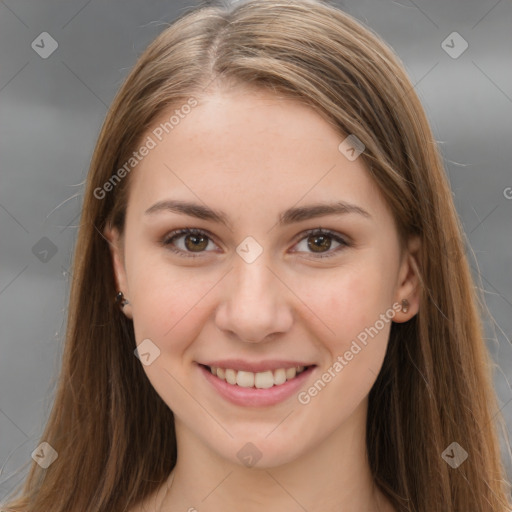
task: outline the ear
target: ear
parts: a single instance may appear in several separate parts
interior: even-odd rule
[[[420,287],[419,270],[420,258],[421,240],[419,236],[409,237],[398,274],[398,279],[394,302],[397,302],[402,308],[402,300],[406,298],[409,303],[408,310],[405,312],[400,309],[396,314],[393,320],[398,323],[405,322],[417,314],[420,304]]]
[[[116,285],[116,290],[123,292],[125,299],[129,300],[130,295],[125,265],[124,250],[124,238],[120,234],[117,228],[113,228],[108,225],[104,229],[103,233],[109,244],[115,281]],[[129,303],[122,307],[122,311],[128,318],[133,319],[131,303]]]

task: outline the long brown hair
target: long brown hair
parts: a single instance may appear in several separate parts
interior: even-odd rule
[[[106,512],[127,510],[162,485],[176,463],[177,453],[173,413],[153,389],[136,357],[133,325],[113,302],[116,290],[108,243],[101,234],[108,222],[122,231],[131,174],[116,182],[102,198],[97,192],[127,161],[154,120],[171,105],[179,105],[201,95],[212,81],[264,88],[313,106],[341,135],[354,134],[366,145],[362,158],[391,209],[402,241],[413,234],[422,238],[418,270],[422,289],[419,313],[406,323],[393,323],[386,358],[368,399],[367,443],[370,466],[376,482],[399,511],[432,512],[492,512],[508,510],[509,485],[501,462],[496,424],[503,425],[492,384],[492,364],[484,343],[481,316],[486,311],[483,299],[475,290],[464,248],[464,234],[453,203],[449,184],[425,113],[398,57],[370,30],[332,5],[311,0],[278,1],[262,0],[227,6],[204,6],[183,14],[144,51],[117,95],[107,115],[90,164],[72,270],[67,330],[57,391],[50,417],[41,438],[55,449],[59,457],[45,470],[33,461],[21,494],[6,507],[19,512]],[[455,441],[469,454],[467,460],[455,470],[443,460],[442,453]]]

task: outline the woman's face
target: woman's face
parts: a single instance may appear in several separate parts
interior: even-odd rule
[[[105,231],[111,241],[117,284],[131,304],[122,309],[133,321],[140,358],[149,381],[175,415],[178,439],[199,441],[214,455],[245,465],[251,455],[254,464],[269,467],[294,460],[335,434],[364,431],[367,397],[383,363],[392,321],[405,322],[418,311],[415,281],[408,252],[401,258],[398,235],[390,212],[356,152],[338,148],[344,139],[317,112],[295,101],[279,99],[269,93],[239,90],[208,95],[192,108],[176,107],[161,117],[143,139],[149,150],[139,152],[140,161],[132,171],[124,239],[120,242],[115,231]],[[211,363],[228,370],[223,378],[239,379],[232,385],[202,366]],[[410,300],[407,314],[398,310],[402,298]],[[293,366],[313,367],[293,378]],[[190,227],[196,233],[172,233]],[[338,208],[335,213],[326,213],[327,205]],[[180,202],[185,208],[172,207],[171,202]],[[307,233],[322,227],[324,234]],[[173,124],[163,125],[175,113]]]

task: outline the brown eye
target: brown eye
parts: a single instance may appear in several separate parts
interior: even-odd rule
[[[322,252],[325,250],[329,250],[331,246],[331,241],[329,236],[323,235],[310,235],[308,238],[308,247],[314,252]]]
[[[187,234],[184,239],[186,248],[192,251],[200,250],[200,251],[206,248],[208,244],[208,238],[201,235]]]
[[[201,230],[193,228],[184,228],[170,233],[161,243],[172,251],[180,255],[188,257],[196,257],[206,252],[211,252],[205,250],[208,246],[210,242],[213,243],[209,235]]]
[[[346,240],[336,233],[331,231],[320,228],[307,231],[297,245],[299,247],[298,252],[305,252],[308,254],[316,254],[315,258],[324,258],[334,256],[341,252],[344,248],[352,246],[350,242]],[[307,241],[303,250],[300,250],[300,246],[304,241]],[[333,241],[338,245],[331,249]]]

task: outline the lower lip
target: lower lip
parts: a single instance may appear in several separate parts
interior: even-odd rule
[[[257,407],[274,405],[283,401],[295,394],[313,372],[317,366],[311,366],[294,378],[280,385],[264,389],[252,388],[246,388],[236,385],[232,385],[212,374],[209,368],[198,364],[200,370],[207,380],[225,399],[237,405]]]

